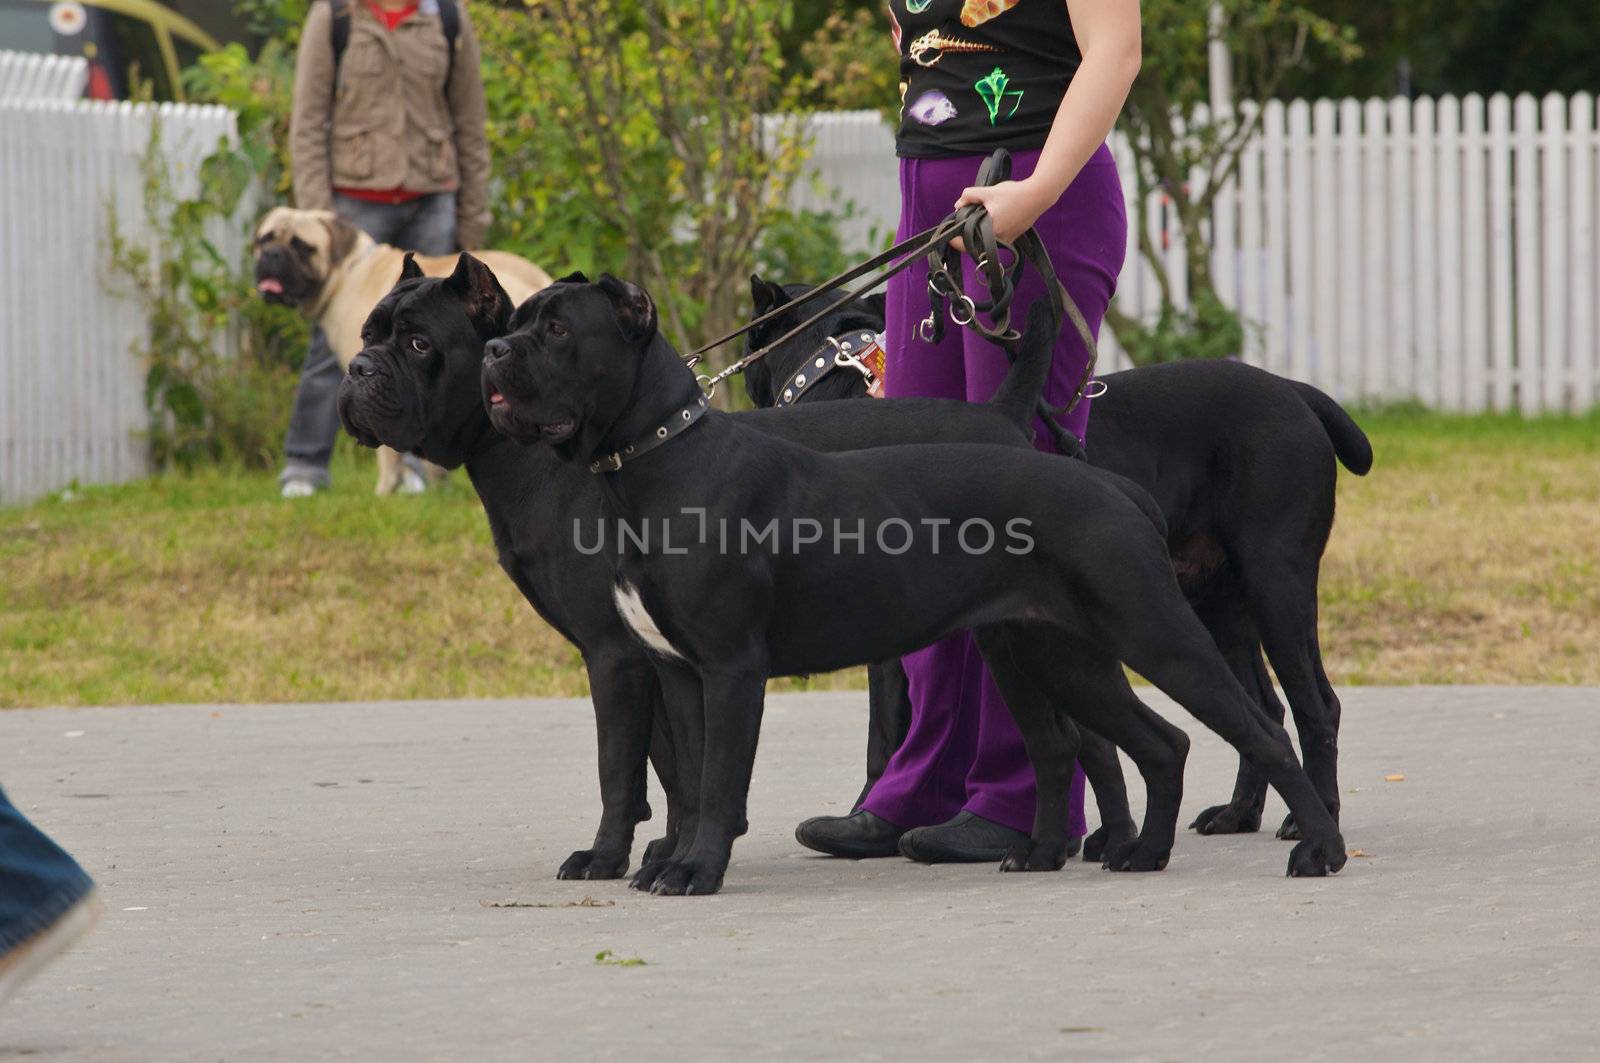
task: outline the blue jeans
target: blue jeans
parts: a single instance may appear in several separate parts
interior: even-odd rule
[[[29,822],[0,791],[0,955],[4,954],[52,924],[92,889],[94,883],[71,857]]]
[[[285,444],[286,464],[280,479],[302,479],[324,486],[329,482],[328,466],[340,426],[335,399],[343,371],[320,328],[314,329],[309,353],[303,366]],[[370,234],[376,241],[427,255],[447,255],[457,250],[455,232],[456,194],[447,191],[399,204],[375,203],[336,194],[333,202],[338,215]]]

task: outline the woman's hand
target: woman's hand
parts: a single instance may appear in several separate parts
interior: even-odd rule
[[[982,204],[987,210],[998,240],[1010,243],[1027,230],[1055,201],[1047,189],[1030,177],[1020,181],[1006,181],[990,186],[966,187],[955,204],[957,208],[975,203]],[[958,240],[955,245],[964,251]]]

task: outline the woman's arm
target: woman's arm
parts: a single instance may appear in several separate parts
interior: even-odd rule
[[[487,119],[485,93],[482,77],[480,49],[473,25],[464,6],[457,3],[460,14],[460,38],[446,95],[452,117],[459,175],[457,195],[457,243],[463,251],[472,251],[484,247],[490,222],[487,187],[492,167],[486,129]]]
[[[1057,201],[1112,130],[1141,64],[1141,33],[1139,0],[1065,0],[1083,59],[1057,112],[1034,172],[1027,179],[965,189],[955,206],[982,202],[987,208],[1000,240],[1013,241]]]
[[[312,4],[303,30],[296,59],[290,134],[290,145],[295,203],[300,209],[333,209],[330,140],[336,75],[332,53],[330,8],[328,4]]]

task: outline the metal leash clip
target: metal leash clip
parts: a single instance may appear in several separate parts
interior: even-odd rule
[[[859,356],[847,350],[840,348],[836,350],[833,362],[836,367],[843,368],[850,368],[860,373],[869,386],[876,381],[876,373]],[[837,348],[837,341],[829,341],[834,343]]]

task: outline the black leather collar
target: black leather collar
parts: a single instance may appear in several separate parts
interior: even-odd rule
[[[866,329],[836,337],[830,337],[824,345],[812,354],[775,394],[774,406],[785,407],[797,403],[805,393],[836,369],[850,367],[861,373],[870,387],[877,377],[860,359],[878,343],[878,335]]]
[[[598,474],[619,471],[626,460],[632,460],[662,445],[691,427],[708,411],[709,405],[707,397],[702,394],[694,403],[680,410],[652,432],[612,453],[590,463],[589,468],[592,473]]]

